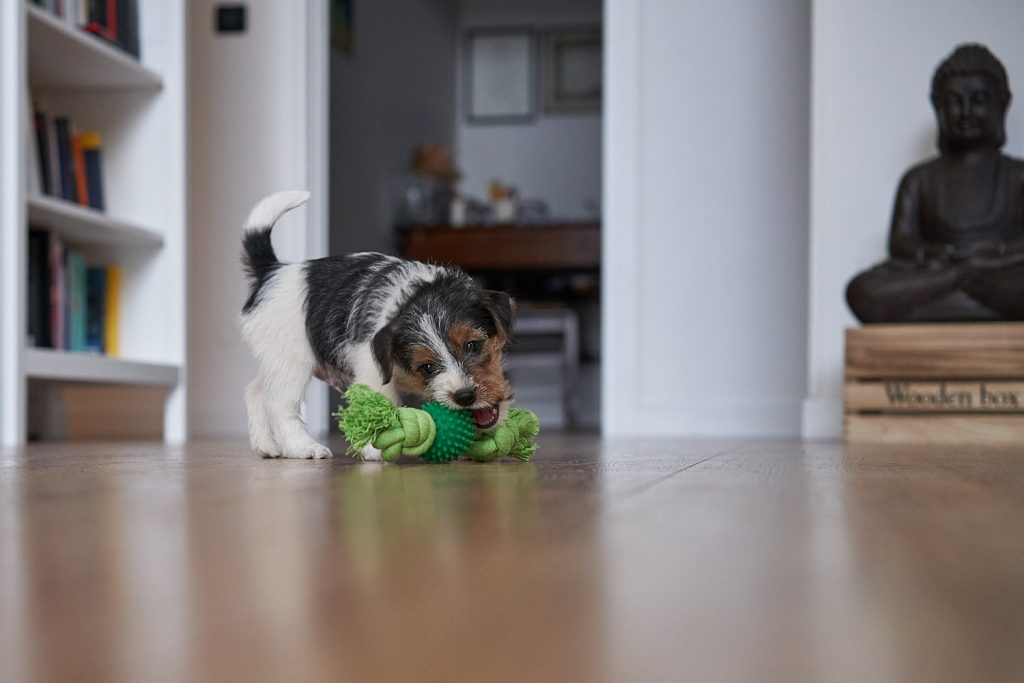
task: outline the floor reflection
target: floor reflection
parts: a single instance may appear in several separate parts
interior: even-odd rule
[[[564,461],[388,465],[267,461],[254,458],[243,448],[195,447],[182,452],[99,446],[53,450],[37,457],[0,463],[0,649],[3,680],[524,680],[603,680],[606,625],[598,513],[602,504],[601,458],[591,453]]]
[[[329,462],[260,460],[241,444],[193,444],[182,451],[156,446],[40,446],[0,457],[0,680],[249,680],[557,680],[1018,680],[1024,667],[1019,640],[1024,621],[1024,458],[1020,450],[845,448],[840,444],[605,441],[547,434],[535,462],[371,465],[340,458]]]

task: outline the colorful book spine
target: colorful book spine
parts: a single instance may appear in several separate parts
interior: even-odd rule
[[[67,247],[57,234],[46,229],[33,226],[29,229],[27,307],[28,345],[78,352],[90,352],[116,356],[120,355],[120,316],[122,272],[120,266],[89,266],[84,253]]]
[[[118,18],[118,0],[106,0],[106,9],[107,27],[112,35],[114,40],[117,41],[119,33]]]
[[[102,145],[102,138],[99,132],[84,132],[79,135],[84,159],[85,174],[87,182],[88,205],[101,211],[105,209],[103,186],[102,161],[101,149]]]
[[[88,267],[86,278],[86,338],[85,342],[86,350],[90,352],[101,353],[105,352],[104,336],[105,324],[106,282],[106,267]]]
[[[29,182],[29,191],[56,197],[101,210],[105,209],[102,163],[102,135],[96,131],[78,132],[66,117],[51,117],[45,110],[36,110],[32,115],[35,137],[35,144],[31,168],[39,182]]]
[[[119,44],[117,19],[118,17],[117,0],[94,0],[90,5],[89,17],[85,27],[87,31],[92,33],[111,43]]]
[[[85,351],[85,257],[75,251],[69,251],[67,260],[68,278],[68,351]]]
[[[29,235],[28,290],[28,324],[29,346],[48,347],[52,346],[51,333],[51,273],[49,264],[50,254],[50,234],[43,230],[31,229]]]
[[[66,117],[55,117],[55,124],[57,147],[60,168],[61,188],[61,197],[67,201],[77,202],[77,190],[74,175],[74,167],[72,155],[70,123]]]
[[[37,157],[39,161],[40,185],[42,192],[47,195],[54,195],[51,179],[50,155],[48,138],[49,134],[49,117],[45,112],[35,111],[33,118],[37,150]]]
[[[104,333],[105,351],[108,356],[116,357],[120,355],[120,315],[121,281],[122,274],[119,266],[108,266],[106,270],[105,311],[105,329]]]
[[[117,23],[118,41],[124,50],[138,59],[140,55],[138,21],[138,7],[137,0],[117,0]]]
[[[65,251],[61,238],[52,235],[50,243],[50,270],[51,274],[50,285],[51,344],[54,349],[66,349],[65,321],[66,295],[64,260]]]
[[[25,140],[25,159],[27,163],[25,189],[29,196],[38,196],[43,192],[41,161],[39,154],[38,137],[36,130],[37,123],[35,119],[35,113],[30,102],[27,102],[27,124],[32,132]]]
[[[63,197],[64,189],[62,184],[63,180],[62,170],[60,162],[59,147],[57,139],[57,130],[55,121],[52,117],[48,117],[46,128],[46,136],[48,152],[51,191],[51,195],[57,197]]]
[[[64,332],[62,344],[62,348],[66,350],[72,350],[72,292],[74,288],[74,276],[70,249],[64,249],[62,256],[62,261],[64,290],[63,295],[63,305],[60,313],[63,319],[63,328]]]
[[[75,352],[81,352],[86,350],[87,309],[86,292],[87,269],[84,255],[79,252],[71,251],[68,257],[68,265],[70,274],[69,303],[70,336],[68,349]]]
[[[81,134],[72,131],[71,140],[72,158],[77,197],[78,203],[84,206],[89,206],[88,185],[84,155],[83,149],[81,143]]]

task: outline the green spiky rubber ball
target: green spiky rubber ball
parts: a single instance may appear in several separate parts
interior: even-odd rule
[[[437,463],[443,463],[457,459],[468,451],[474,440],[476,432],[475,424],[469,411],[461,410],[454,410],[433,401],[422,406],[422,410],[426,411],[433,419],[436,425],[436,437],[433,444],[421,457],[428,462]]]

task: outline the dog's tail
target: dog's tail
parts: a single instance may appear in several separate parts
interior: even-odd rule
[[[246,222],[242,240],[243,244],[242,263],[252,282],[253,293],[257,292],[267,278],[280,264],[271,242],[271,231],[275,223],[284,213],[305,203],[311,197],[308,191],[287,191],[272,194],[262,199],[252,210]]]

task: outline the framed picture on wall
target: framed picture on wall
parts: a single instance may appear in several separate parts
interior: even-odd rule
[[[542,54],[544,80],[543,93],[543,108],[545,112],[564,113],[598,112],[601,108],[602,94],[602,34],[600,26],[550,28],[544,32]]]
[[[467,31],[465,46],[465,86],[467,118],[471,123],[501,123],[530,122],[535,115],[536,105],[537,40],[535,32],[528,28],[483,28]]]

